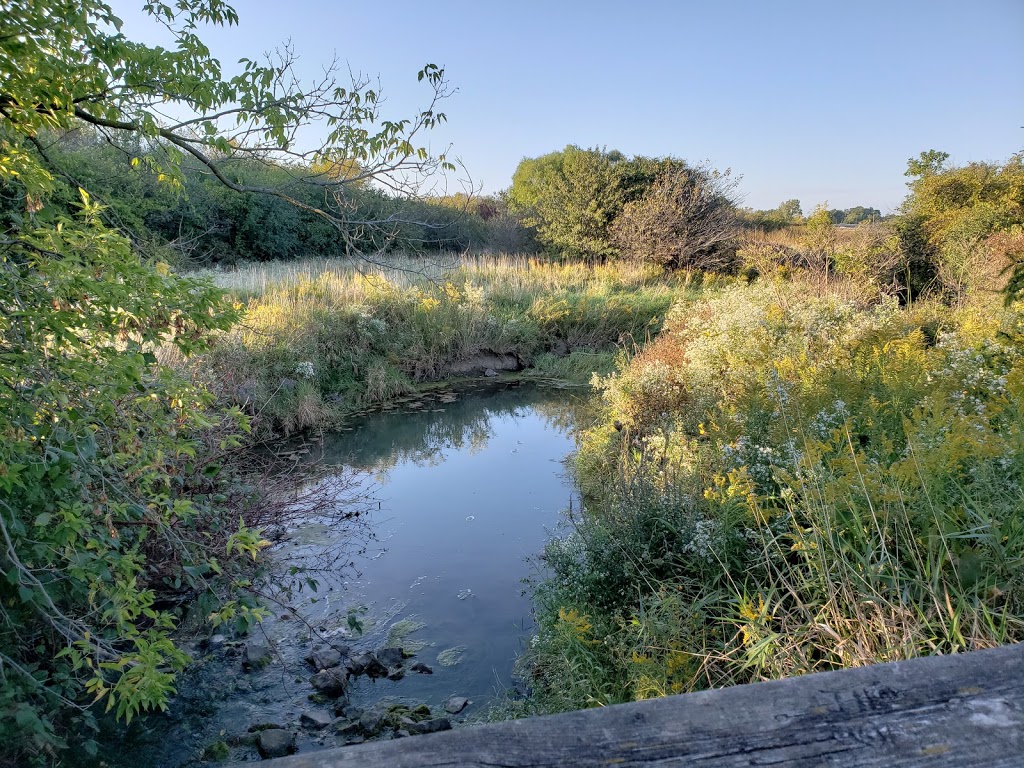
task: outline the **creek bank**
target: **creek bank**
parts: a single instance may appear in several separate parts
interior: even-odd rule
[[[441,379],[457,377],[480,375],[494,376],[501,372],[517,372],[526,368],[527,364],[516,352],[500,353],[489,350],[483,350],[470,357],[450,363],[442,371]]]

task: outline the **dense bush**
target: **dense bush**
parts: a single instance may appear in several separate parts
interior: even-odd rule
[[[728,269],[734,266],[736,236],[738,229],[735,212],[736,184],[729,174],[701,168],[687,168],[677,165],[664,168],[640,198],[626,204],[610,230],[611,241],[623,256],[655,263],[667,268],[710,271]]]
[[[611,228],[627,204],[642,197],[650,188],[659,174],[673,168],[685,168],[685,164],[672,158],[625,157],[621,152],[598,149],[584,149],[570,145],[563,150],[538,157],[524,159],[517,167],[509,193],[509,208],[527,226],[535,229],[538,241],[549,250],[562,255],[587,259],[616,258],[620,253],[611,236]]]
[[[94,704],[104,706],[122,719],[166,706],[177,674],[189,660],[171,636],[186,602],[215,623],[235,619],[243,630],[255,601],[218,599],[246,587],[250,563],[265,544],[253,524],[255,486],[229,469],[228,455],[240,446],[248,423],[238,408],[219,408],[201,375],[179,374],[160,365],[156,353],[189,358],[239,319],[234,305],[209,282],[176,276],[153,252],[212,233],[247,243],[255,256],[300,249],[289,237],[303,228],[305,212],[340,225],[347,179],[316,187],[335,208],[314,210],[290,193],[290,173],[306,167],[290,142],[313,122],[327,125],[315,159],[354,158],[367,178],[394,174],[410,182],[453,166],[410,141],[445,118],[432,108],[401,120],[381,120],[376,92],[360,81],[340,89],[329,66],[314,85],[300,87],[290,48],[265,64],[244,58],[228,76],[195,33],[201,26],[236,24],[237,13],[221,0],[189,0],[145,5],[166,40],[161,48],[133,42],[119,32],[123,24],[104,1],[4,3],[0,12],[0,315],[0,762],[24,765],[58,764],[72,741],[86,753],[93,747]],[[178,217],[169,213],[199,166],[228,189],[256,197],[220,196],[202,179],[192,185],[209,197]],[[442,70],[428,64],[417,74],[436,104],[447,92]],[[359,225],[365,230],[388,230],[391,222],[374,219]],[[167,114],[188,115],[172,126]],[[257,157],[280,161],[256,166]]]
[[[607,408],[605,422],[585,435],[576,463],[587,506],[568,535],[552,542],[544,555],[553,575],[537,587],[539,628],[529,654],[541,709],[585,707],[708,687],[936,653],[949,653],[1024,639],[1024,516],[1024,369],[1018,312],[1001,313],[992,306],[952,311],[936,303],[908,307],[851,286],[796,281],[731,288],[673,311],[661,336],[611,378],[600,380]]]
[[[1024,155],[1016,155],[1003,164],[973,163],[960,167],[946,167],[946,153],[930,151],[909,162],[910,194],[903,206],[915,258],[928,260],[932,264],[941,289],[954,300],[961,301],[970,293],[980,290],[998,290],[1004,286],[1007,270],[1021,263],[1013,247],[1006,247],[1024,226]],[[994,235],[1003,235],[993,240],[989,239]]]
[[[275,195],[238,194],[213,177],[199,161],[189,157],[182,159],[180,186],[159,182],[166,148],[155,149],[138,140],[126,148],[113,146],[94,130],[79,125],[75,130],[46,137],[48,154],[74,183],[89,189],[95,200],[104,204],[103,218],[109,225],[129,234],[138,247],[184,265],[284,260],[300,257],[326,257],[397,250],[434,252],[485,249],[532,252],[537,250],[527,231],[510,217],[502,199],[438,198],[388,195],[364,182],[331,191],[309,181],[317,178],[316,169],[239,159],[223,164],[223,173],[239,184],[281,192],[309,207],[325,207],[325,198],[344,211],[348,224],[336,223]],[[52,200],[70,214],[78,201],[72,186],[67,193]],[[17,204],[13,187],[6,196],[10,205]],[[129,166],[126,152],[137,160]],[[4,195],[0,195],[0,217],[3,211]]]

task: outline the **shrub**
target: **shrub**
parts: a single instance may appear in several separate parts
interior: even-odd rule
[[[641,198],[626,204],[610,229],[611,241],[624,255],[675,269],[718,271],[731,268],[735,257],[735,238],[738,230],[735,212],[735,182],[728,172],[720,173],[712,169],[671,166],[662,171]]]
[[[672,310],[661,338],[600,383],[607,421],[585,433],[576,466],[586,505],[569,535],[551,542],[545,553],[551,576],[538,585],[538,633],[529,653],[539,681],[539,708],[604,703],[934,653],[950,653],[1024,639],[1024,517],[1024,355],[1019,343],[1020,314],[987,307],[956,311],[934,303],[900,309],[896,300],[835,285],[829,293],[798,281],[738,287]],[[586,618],[595,663],[566,665],[559,617],[567,611]]]

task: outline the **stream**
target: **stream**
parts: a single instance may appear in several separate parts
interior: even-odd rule
[[[339,736],[343,718],[318,728],[301,721],[312,710],[357,718],[361,712],[425,705],[454,724],[484,716],[489,704],[516,686],[512,669],[531,633],[531,605],[522,580],[536,573],[536,557],[569,506],[578,503],[563,463],[574,448],[573,427],[586,405],[590,391],[505,382],[482,381],[407,398],[350,422],[345,430],[326,436],[322,443],[290,443],[278,447],[286,455],[332,468],[323,482],[332,482],[362,512],[355,522],[340,524],[314,514],[284,532],[271,551],[281,576],[271,587],[270,616],[247,637],[203,636],[188,647],[197,662],[183,677],[167,714],[141,718],[117,735],[121,745],[101,756],[107,765],[140,768],[179,768],[209,758],[258,761],[257,730],[276,726],[290,734],[299,753],[360,741]],[[399,646],[406,653],[401,680],[352,676],[345,696],[337,700],[318,696],[309,682],[314,670],[303,660],[312,650],[333,646],[352,655]],[[268,648],[269,662],[243,670],[249,644]],[[451,696],[466,697],[471,703],[458,714],[445,713],[444,706]],[[292,565],[306,567],[314,585],[287,576]],[[395,735],[383,728],[378,738]]]

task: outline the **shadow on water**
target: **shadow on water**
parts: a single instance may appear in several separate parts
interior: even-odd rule
[[[425,663],[434,674],[407,673],[400,681],[353,678],[346,702],[365,709],[391,700],[438,709],[451,694],[468,697],[474,703],[462,716],[480,712],[495,695],[512,685],[512,665],[530,630],[530,604],[521,584],[531,569],[526,559],[536,555],[574,496],[562,462],[574,448],[573,427],[585,416],[589,392],[515,384],[480,383],[400,401],[383,412],[364,415],[317,444],[282,444],[279,451],[301,462],[317,457],[321,474],[299,493],[298,505],[336,487],[360,513],[361,526],[339,525],[312,503],[301,522],[283,531],[273,550],[274,572],[262,587],[272,614],[253,635],[273,648],[273,660],[259,671],[241,671],[243,638],[198,638],[189,648],[199,661],[183,678],[168,714],[143,718],[119,736],[122,744],[104,757],[110,766],[173,768],[198,762],[205,748],[218,741],[230,746],[231,759],[255,759],[248,731],[254,725],[275,723],[296,733],[301,753],[338,745],[332,728],[310,732],[299,727],[301,714],[317,708],[331,709],[334,702],[311,702],[310,670],[302,660],[316,646],[348,644],[354,653],[398,645],[416,655],[405,664]],[[296,567],[308,569],[298,578],[290,573]]]

